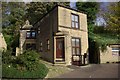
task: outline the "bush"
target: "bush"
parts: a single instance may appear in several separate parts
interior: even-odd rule
[[[40,60],[39,56],[40,57],[38,53],[37,52],[28,50],[29,51],[24,51],[23,54],[22,54],[17,57],[14,57],[12,60],[12,57],[6,54],[7,57],[4,58],[4,61],[2,71],[3,72],[2,76],[5,78],[43,78],[47,75],[48,71],[48,69],[44,64],[40,63],[39,58]],[[8,64],[7,62],[8,60],[9,58],[10,60]],[[8,57],[8,59],[7,58]]]
[[[27,69],[28,70],[35,70],[39,63],[39,58],[40,56],[37,52],[28,50],[26,51],[24,51],[23,54],[22,54],[17,57],[15,62],[13,63],[20,65],[18,66],[23,67]]]
[[[94,31],[92,32],[97,33],[104,33],[104,26],[96,26],[95,28],[94,26]]]
[[[11,65],[3,64],[2,69],[2,77],[5,78],[43,78],[47,75],[48,71],[48,69],[44,64],[40,63],[39,62],[37,69],[33,71],[25,70],[21,71]]]
[[[11,64],[12,62],[15,57],[13,56],[12,55],[12,50],[10,49],[11,50],[3,51],[2,54],[2,63],[5,64]]]

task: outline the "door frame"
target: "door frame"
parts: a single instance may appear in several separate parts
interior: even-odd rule
[[[64,55],[65,51],[65,50],[64,46],[65,48],[64,41],[64,37],[58,37],[60,38],[56,38],[56,49],[59,48],[57,46],[57,40],[60,40],[60,42],[63,42],[61,52],[63,53],[61,55],[63,56],[58,58],[57,55],[57,53],[58,55],[57,50],[56,51],[56,58],[58,59],[62,58],[63,60],[65,57],[65,53]]]
[[[66,52],[65,49],[65,36],[54,36],[54,63],[59,62],[65,62],[65,55],[66,57],[65,52]],[[63,38],[64,40],[64,52],[63,55],[64,53],[64,58],[56,58],[56,42],[57,38]]]

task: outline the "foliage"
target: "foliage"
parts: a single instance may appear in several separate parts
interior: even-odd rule
[[[89,33],[89,38],[94,39],[92,40],[98,43],[100,48],[102,51],[106,50],[107,45],[110,44],[116,44],[120,42],[119,38],[117,37],[120,37],[114,34],[111,34],[107,33],[103,30],[104,31],[100,32],[102,30],[98,31],[98,33],[96,30],[96,33]],[[99,28],[98,27],[98,29],[99,29]]]
[[[95,40],[91,38],[89,38],[89,54],[90,52],[89,58],[89,62],[92,63],[97,63],[95,64],[100,63],[100,56],[99,56],[100,54],[100,50],[99,45],[100,47],[99,43]]]
[[[3,25],[2,23],[3,28],[6,27],[11,27],[15,28],[14,31],[14,33],[16,29],[17,31],[22,23],[23,25],[25,12],[24,10],[25,4],[21,2],[15,3],[17,2],[12,2],[6,3],[8,2],[2,2],[2,14],[3,20],[2,21]]]
[[[40,63],[39,62],[37,69],[33,71],[26,70],[22,71],[21,71],[13,66],[12,65],[4,64],[3,63],[2,70],[2,77],[5,78],[43,78],[47,75],[48,71],[48,69],[44,64]]]
[[[95,54],[97,54],[98,51],[99,54],[99,49],[98,48],[101,47],[101,49],[106,49],[102,47],[107,44],[101,43],[100,39],[101,40],[102,39],[97,38],[95,33],[102,33],[103,28],[101,27],[97,27],[94,25],[94,21],[96,18],[96,14],[98,13],[99,9],[99,3],[95,2],[87,2],[81,3],[83,2],[77,2],[77,9],[87,14],[88,26],[88,31],[89,43],[89,47],[94,46],[88,50],[90,51],[88,52],[91,52],[90,54],[92,54],[93,52],[92,51],[91,53],[93,47],[97,49],[95,49],[93,50],[96,51],[96,53],[95,52],[93,53]],[[95,46],[94,44],[95,42]],[[99,45],[96,45],[97,44]]]
[[[24,3],[22,3],[18,2],[18,3],[13,2],[5,3],[7,2],[2,2],[2,18],[3,16],[2,24],[2,28],[3,28],[2,32],[5,38],[6,42],[8,46],[7,45],[8,49],[13,48],[14,53],[15,52],[15,48],[19,46],[19,30],[21,25],[23,24],[24,20],[25,13],[24,8],[25,7]]]
[[[77,2],[76,7],[77,5],[77,9],[85,13],[86,14],[87,14],[88,25],[89,24],[94,24],[94,20],[96,19],[96,14],[98,11],[99,4],[96,2],[83,2],[85,3],[81,2]]]
[[[29,51],[24,51],[23,54],[20,55],[16,57],[12,57],[11,54],[11,52],[10,51],[4,52],[2,58],[3,56],[3,67],[2,72],[3,72],[2,76],[6,78],[43,78],[47,75],[48,71],[48,68],[43,64],[39,62],[40,56],[37,52],[28,50]]]
[[[93,32],[96,33],[105,33],[106,32],[104,28],[104,26],[96,26],[95,25],[94,30]]]
[[[115,2],[117,3],[111,3],[108,8],[109,12],[106,12],[104,15],[105,19],[106,19],[107,24],[106,31],[107,29],[110,33],[111,31],[111,34],[116,34],[120,35],[119,32],[120,34],[120,21],[119,23],[120,17],[120,2]]]
[[[12,56],[12,50],[10,49],[11,50],[3,51],[2,54],[2,63],[5,64],[11,64],[14,59],[14,56]]]
[[[55,5],[59,4],[60,5],[64,5],[69,6],[69,3],[67,2],[32,2],[29,4],[27,4],[26,11],[27,11],[26,15],[27,19],[32,23],[30,24],[33,24],[40,19],[43,15],[51,10]],[[38,16],[39,16],[39,17],[38,18]]]
[[[21,66],[19,67],[25,67],[26,69],[31,71],[32,70],[36,70],[39,63],[39,57],[40,57],[38,53],[34,51],[27,51],[29,50],[25,51],[24,50],[23,54],[19,55],[16,59],[16,62],[15,63],[19,65]]]

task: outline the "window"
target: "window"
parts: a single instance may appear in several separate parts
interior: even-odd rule
[[[31,50],[35,50],[36,48],[36,44],[26,44],[26,50],[30,49]]]
[[[35,32],[32,32],[32,38],[35,38],[36,35]]]
[[[27,32],[26,38],[30,38],[30,32]]]
[[[50,50],[50,43],[48,38],[47,43],[47,50]]]
[[[38,29],[38,33],[40,33],[40,26]]]
[[[31,39],[36,38],[36,32],[34,31],[27,31],[26,36],[27,39]]]
[[[42,50],[42,42],[40,42],[40,50],[42,53],[43,48]]]
[[[120,48],[118,47],[112,47],[112,55],[120,56]]]
[[[80,55],[80,39],[78,38],[72,38],[72,55]]]
[[[71,22],[72,28],[79,29],[79,16],[74,14],[71,14]]]

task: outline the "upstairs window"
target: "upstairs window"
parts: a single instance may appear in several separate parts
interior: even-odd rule
[[[30,38],[31,37],[30,34],[32,33],[28,32],[27,31],[26,38]]]
[[[34,38],[36,37],[36,33],[34,31],[30,33],[33,35],[31,35],[33,39]]]
[[[71,24],[72,28],[79,29],[79,16],[74,14],[71,14]]]
[[[36,38],[36,32],[34,31],[27,31],[26,36],[27,39],[32,39]]]

